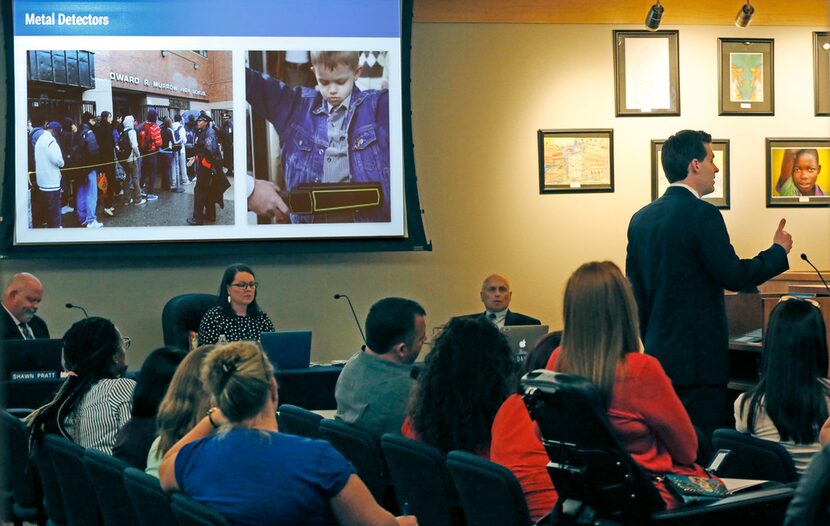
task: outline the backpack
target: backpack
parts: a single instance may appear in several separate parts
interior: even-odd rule
[[[78,147],[76,161],[77,159],[78,166],[85,166],[95,161],[96,160],[90,159],[89,150],[87,139],[92,130],[88,129],[81,133],[79,142]]]
[[[155,150],[155,144],[152,135],[151,124],[146,122],[142,124],[138,133],[138,145],[141,152],[149,152]]]
[[[119,161],[126,161],[132,153],[132,145],[129,136],[129,130],[125,129],[120,135],[116,144],[116,156]]]

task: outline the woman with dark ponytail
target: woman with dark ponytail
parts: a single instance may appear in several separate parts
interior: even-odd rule
[[[111,455],[117,432],[130,417],[133,391],[136,382],[122,377],[127,370],[126,351],[130,345],[130,338],[123,338],[111,320],[98,317],[90,317],[75,323],[65,334],[62,341],[64,368],[68,376],[52,401],[33,412],[27,419],[30,429],[32,442],[37,443],[44,433],[58,434],[86,448],[93,448]]]

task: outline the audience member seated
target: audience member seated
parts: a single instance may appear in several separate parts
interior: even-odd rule
[[[498,411],[493,422],[490,460],[511,470],[521,485],[532,521],[536,522],[552,510],[557,500],[557,495],[546,467],[549,460],[540,438],[535,424],[531,419],[523,400],[523,391],[520,381],[524,374],[545,367],[554,349],[559,346],[561,338],[561,330],[544,335],[526,356],[519,371],[515,392],[508,397]]]
[[[44,433],[58,434],[85,448],[92,448],[111,455],[117,433],[130,417],[135,381],[122,377],[127,370],[126,353],[131,343],[129,338],[123,338],[118,330],[110,320],[98,317],[90,317],[74,323],[63,337],[63,364],[68,375],[52,401],[33,412],[27,419],[35,444]]]
[[[578,268],[568,281],[565,292],[563,316],[564,326],[562,344],[551,357],[547,367],[552,370],[586,377],[596,385],[608,408],[608,417],[621,442],[634,459],[652,476],[668,507],[676,507],[677,501],[656,477],[670,473],[686,475],[707,476],[706,472],[694,462],[697,452],[697,437],[689,416],[677,396],[669,379],[657,359],[641,352],[636,306],[629,284],[616,265],[608,261],[587,263]]]
[[[0,326],[0,340],[13,339],[22,339],[49,338],[49,332],[46,323],[35,314],[43,297],[43,287],[41,283],[34,275],[27,273],[19,273],[14,275],[3,292],[2,305],[0,312],[2,319]]]
[[[480,295],[481,300],[485,307],[485,312],[461,316],[465,318],[485,318],[498,327],[522,325],[540,325],[541,323],[538,319],[508,310],[512,297],[512,292],[509,282],[506,277],[499,274],[492,274],[486,278],[482,284]]]
[[[187,354],[176,347],[162,347],[152,352],[144,361],[133,393],[132,418],[121,428],[116,436],[113,456],[138,469],[145,470],[149,449],[157,434],[156,416],[160,405],[178,365]]]
[[[494,325],[482,317],[474,318],[456,318],[449,322],[435,341],[432,352],[426,356],[424,369],[419,376],[409,414],[402,428],[402,435],[430,444],[445,454],[452,450],[461,450],[487,458],[490,454],[491,428],[496,413],[513,386],[508,384],[513,371],[512,352],[503,336]]]
[[[166,453],[159,468],[161,486],[168,491],[181,490],[195,500],[214,509],[225,516],[230,523],[239,525],[316,524],[378,525],[418,524],[414,517],[395,518],[377,504],[350,464],[329,443],[277,432],[277,387],[270,362],[257,345],[251,342],[236,342],[217,347],[204,360],[202,380],[218,405]]]
[[[734,405],[737,430],[762,439],[778,442],[789,452],[798,473],[803,473],[813,456],[820,450],[819,431],[828,418],[830,399],[830,381],[828,377],[828,351],[824,321],[820,309],[813,301],[784,296],[771,313],[762,356],[762,375],[757,385],[737,398]]]
[[[223,336],[227,342],[244,340],[259,341],[262,332],[274,332],[274,325],[268,315],[259,308],[256,301],[258,284],[251,268],[243,264],[234,264],[226,268],[219,286],[217,306],[207,311],[203,317],[198,330],[199,345],[216,344]]]
[[[158,478],[158,467],[165,453],[201,420],[211,406],[210,394],[204,388],[201,377],[202,366],[205,356],[214,349],[215,345],[205,345],[191,351],[179,365],[159,406],[157,418],[157,435],[150,447],[147,455],[145,472]]]
[[[399,433],[406,414],[411,390],[415,383],[413,376],[413,365],[419,354],[426,335],[425,311],[418,303],[404,298],[390,297],[376,302],[370,309],[365,324],[367,345],[347,362],[336,383],[335,396],[337,407],[335,418],[360,427],[379,439],[383,433]]]

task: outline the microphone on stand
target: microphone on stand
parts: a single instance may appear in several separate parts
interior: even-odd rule
[[[337,299],[344,298],[346,299],[348,303],[354,318],[357,328],[360,333],[365,347],[366,343],[366,339],[354,309],[351,301],[348,295],[342,294],[334,294],[333,298],[337,300]]]
[[[810,261],[805,253],[801,253],[800,258],[801,256],[801,259],[807,262],[815,271],[821,280],[827,290],[829,295],[830,295],[830,288],[820,272]]]
[[[87,312],[84,308],[84,307],[70,303],[65,303],[65,307],[69,309],[80,309],[83,313],[85,317],[85,318],[89,318],[89,316]]]

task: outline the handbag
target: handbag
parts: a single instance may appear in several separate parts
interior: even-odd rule
[[[719,480],[713,477],[680,475],[676,474],[668,474],[664,476],[666,486],[678,496],[685,503],[704,501],[711,501],[720,499],[728,495],[728,491],[725,485]]]
[[[100,191],[104,194],[106,194],[108,189],[108,184],[107,179],[105,174],[99,172],[97,175],[97,186]]]

